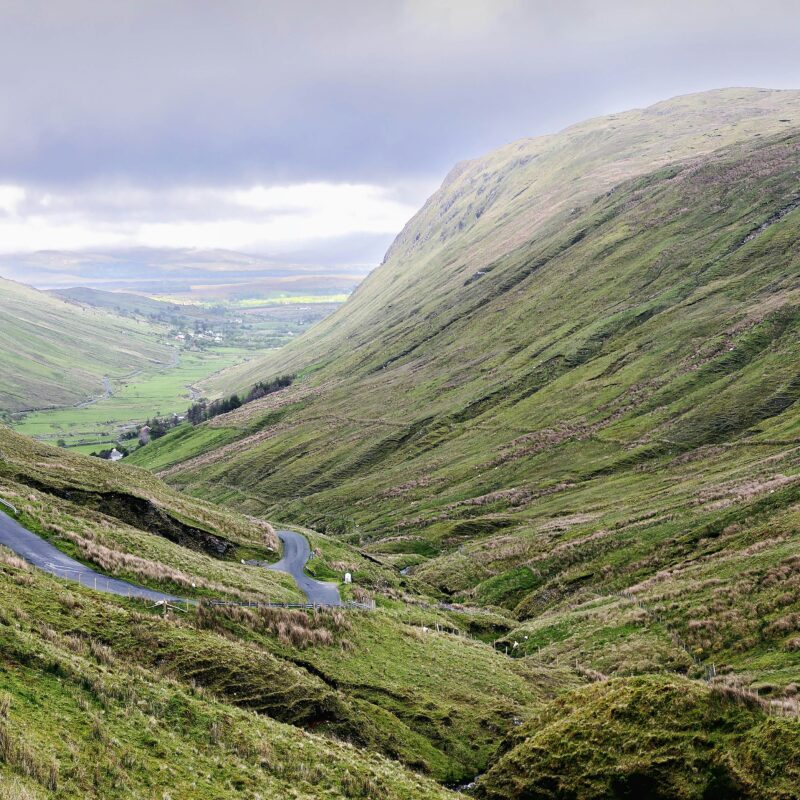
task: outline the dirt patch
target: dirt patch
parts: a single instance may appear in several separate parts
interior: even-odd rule
[[[739,502],[745,502],[765,493],[771,492],[788,484],[796,482],[797,478],[780,474],[760,480],[756,479],[738,483],[730,482],[709,487],[700,491],[694,501],[693,505],[701,505],[710,510],[722,509]]]

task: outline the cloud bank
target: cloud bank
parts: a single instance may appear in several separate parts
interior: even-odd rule
[[[340,259],[380,259],[380,252],[455,161],[473,156],[519,137],[547,133],[589,116],[648,104],[677,94],[731,85],[800,88],[800,17],[795,0],[673,0],[669,3],[634,0],[364,0],[235,0],[58,0],[2,0],[0,18],[0,251],[130,247],[224,247],[254,251],[321,252],[327,240]]]
[[[377,237],[387,242],[416,210],[416,205],[406,201],[395,189],[368,184],[311,182],[290,185],[208,186],[172,186],[156,189],[108,183],[87,187],[42,189],[11,184],[0,185],[0,253],[20,253],[41,250],[85,250],[128,249],[133,247],[223,249],[285,255],[316,246],[329,239],[347,239],[354,236]]]

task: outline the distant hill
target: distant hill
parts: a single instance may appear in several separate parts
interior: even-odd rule
[[[0,254],[0,275],[41,288],[64,290],[76,286],[108,291],[155,295],[190,295],[195,297],[194,286],[206,290],[219,287],[219,297],[238,297],[237,288],[262,295],[266,292],[283,291],[348,291],[363,278],[367,270],[359,266],[345,267],[312,261],[302,263],[275,261],[262,257],[226,250],[141,248],[106,251],[42,251],[26,254]]]
[[[176,305],[136,294],[123,292],[113,292],[86,287],[73,287],[64,289],[50,290],[49,294],[66,301],[108,310],[117,313],[145,316],[152,316],[181,310]]]
[[[113,378],[128,374],[154,362],[171,363],[173,350],[160,341],[160,332],[145,322],[130,321],[99,310],[82,307],[15,282],[0,279],[0,412],[14,412],[80,403],[105,393],[103,377]]]

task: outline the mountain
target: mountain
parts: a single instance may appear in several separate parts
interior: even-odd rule
[[[0,279],[0,361],[4,365],[0,377],[0,412],[17,412],[33,409],[76,404],[104,394],[104,377],[120,377],[155,363],[167,364],[173,360],[171,348],[162,343],[159,331],[143,322],[130,321],[96,310],[80,307],[16,282]],[[67,364],[69,368],[68,379],[65,373]]]
[[[168,438],[136,456],[145,465],[169,470],[168,481],[245,507],[262,508],[250,495],[277,512],[322,524],[333,515],[352,515],[369,538],[387,539],[388,531],[425,540],[417,549],[439,552],[476,533],[517,526],[547,503],[569,504],[588,478],[609,481],[614,472],[637,469],[641,461],[733,439],[789,407],[793,390],[787,371],[793,338],[793,231],[796,224],[796,131],[787,122],[800,103],[798,93],[730,90],[686,98],[574,127],[555,137],[526,141],[456,169],[396,241],[386,259],[340,310],[290,346],[215,379],[214,389],[245,390],[259,379],[294,373],[291,388],[208,423],[227,444],[219,458],[207,450],[205,429],[175,431],[180,449]]]
[[[477,281],[482,270],[495,267],[497,261],[573,223],[596,198],[629,178],[651,173],[664,166],[719,150],[728,145],[782,133],[800,122],[800,92],[747,89],[727,89],[673,99],[647,108],[590,120],[551,136],[520,140],[482,158],[458,164],[390,248],[383,263],[360,286],[346,308],[291,347],[228,377],[229,382],[249,385],[271,370],[313,367],[315,374],[337,376],[357,370],[360,376],[381,365],[384,354],[392,358],[436,333],[436,321],[451,312],[467,312],[481,296],[477,286],[465,292],[465,280]]]
[[[494,647],[550,669],[566,664],[600,686],[555,701],[535,723],[511,736],[478,789],[486,797],[539,797],[622,796],[791,798],[796,779],[774,743],[796,746],[796,722],[762,714],[796,713],[800,663],[799,502],[800,264],[800,93],[726,89],[591,121],[544,139],[525,140],[457,168],[396,240],[383,263],[340,310],[285,349],[215,379],[215,387],[241,391],[257,381],[292,373],[293,385],[196,427],[184,426],[133,456],[181,490],[237,509],[316,526],[409,576],[421,590],[454,602],[490,608],[514,620]],[[649,757],[640,736],[657,725]],[[663,794],[651,795],[664,763]],[[692,737],[703,724],[708,723],[706,744]]]
[[[122,292],[192,296],[198,288],[212,297],[262,296],[275,291],[314,292],[349,291],[367,271],[359,265],[348,267],[321,259],[319,253],[309,252],[304,263],[284,258],[276,259],[219,249],[165,249],[141,247],[108,251],[47,251],[0,255],[0,273],[7,278],[59,292],[77,286]]]

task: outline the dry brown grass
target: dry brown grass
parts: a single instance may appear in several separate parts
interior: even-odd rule
[[[701,505],[707,510],[720,510],[736,503],[749,501],[760,495],[771,492],[786,485],[797,481],[797,477],[791,477],[781,474],[762,479],[757,479],[736,483],[730,482],[708,487],[700,491],[693,504]]]
[[[0,703],[0,760],[12,769],[37,782],[50,791],[56,791],[58,784],[58,764],[54,759],[44,758],[37,753],[29,744],[21,732],[17,730],[14,722],[10,716],[11,700],[5,695]]]
[[[0,796],[5,800],[39,800],[42,796],[40,793],[25,785],[22,781],[15,777],[10,777],[0,776]]]
[[[274,635],[284,644],[303,649],[310,646],[330,646],[336,642],[335,634],[351,629],[351,623],[342,609],[321,609],[308,612],[303,610],[274,608],[264,606],[251,608],[232,605],[215,605],[201,602],[197,615],[197,624],[201,627],[225,633],[229,623],[243,626],[255,632]]]
[[[263,543],[273,550],[280,550],[280,545],[279,539],[273,526],[268,522],[259,518],[251,516],[246,516],[248,521],[261,532]]]
[[[406,495],[416,489],[429,487],[435,483],[440,483],[442,479],[433,479],[428,475],[424,475],[417,478],[399,485],[385,490],[379,493],[376,497],[387,499],[399,497]]]
[[[0,562],[15,569],[29,571],[31,566],[25,561],[17,556],[10,550],[4,547],[0,546]]]
[[[115,576],[124,575],[133,575],[139,580],[169,583],[188,589],[198,587],[220,593],[227,593],[247,600],[248,594],[239,590],[198,576],[191,575],[160,562],[156,562],[114,549],[70,532],[65,532],[65,536],[78,546],[82,558],[100,567],[103,571]]]
[[[597,512],[589,512],[587,513],[577,513],[572,515],[554,518],[543,523],[539,526],[539,530],[544,532],[553,531],[565,531],[575,526],[590,523],[598,518],[602,515]]]

